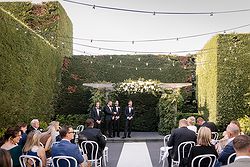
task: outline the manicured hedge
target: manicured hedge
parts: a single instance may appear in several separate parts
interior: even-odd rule
[[[9,14],[5,12],[0,7],[0,27],[1,31],[0,36],[0,63],[1,61],[0,70],[0,87],[1,85],[0,94],[0,126],[1,128],[16,124],[21,121],[28,122],[33,118],[38,118],[44,121],[49,121],[53,115],[55,98],[58,91],[58,85],[60,82],[60,78],[62,61],[62,57],[59,53],[58,50],[41,37],[28,28],[21,22],[15,19]]]
[[[72,38],[68,38],[73,36],[73,32],[72,25],[71,21],[67,15],[66,12],[59,2],[53,1],[55,2],[44,2],[41,4],[33,4],[30,2],[0,2],[0,6],[7,11],[23,22],[31,28],[38,34],[42,36],[52,44],[58,48],[58,52],[64,57],[72,57]]]
[[[218,35],[211,39],[206,45],[204,49],[209,48],[216,48],[211,51],[202,52],[198,55],[197,59],[198,65],[197,64],[198,92],[198,98],[199,106],[207,108],[209,112],[209,119],[216,122],[221,129],[232,120],[234,120],[242,117],[245,115],[250,115],[250,109],[245,95],[249,93],[250,81],[249,83],[250,73],[250,44],[250,34],[228,34],[224,35]]]
[[[89,99],[91,96],[90,90],[87,88],[82,86],[82,83],[86,83],[99,82],[105,81],[114,83],[121,82],[128,78],[135,79],[141,78],[150,79],[154,79],[158,80],[162,82],[192,82],[190,81],[192,63],[190,63],[191,59],[190,57],[179,57],[167,55],[163,56],[149,55],[115,55],[111,56],[105,55],[107,56],[97,56],[93,57],[85,56],[74,56],[71,58],[66,58],[64,61],[64,70],[62,74],[62,84],[60,96],[58,103],[57,113],[66,114],[72,113],[81,114],[87,114],[90,103]],[[163,68],[160,72],[159,68]],[[148,66],[145,64],[148,63]]]

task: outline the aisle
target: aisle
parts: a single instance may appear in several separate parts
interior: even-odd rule
[[[146,142],[136,142],[132,143],[124,143],[120,157],[118,162],[117,167],[153,167],[149,153]]]

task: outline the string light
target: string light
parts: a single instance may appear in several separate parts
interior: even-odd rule
[[[94,5],[87,3],[79,2],[71,0],[62,0],[69,3],[71,3],[85,6],[92,7],[93,9],[97,8],[109,10],[121,11],[123,12],[140,13],[147,14],[160,15],[206,15],[213,16],[215,14],[228,14],[233,13],[246,12],[250,11],[250,9],[231,10],[227,11],[223,11],[207,12],[174,12],[162,11],[164,12],[158,11],[153,11],[140,10],[134,9],[120,8],[108,6]]]
[[[150,64],[146,63],[146,67],[147,66]]]
[[[119,62],[122,63],[121,59]]]
[[[132,40],[132,44],[137,43],[154,42],[159,42],[175,40],[176,41],[183,39],[187,39],[200,37],[204,36],[217,34],[220,33],[224,33],[230,31],[239,29],[243,28],[248,27],[250,26],[250,22],[249,24],[241,25],[236,27],[220,30],[211,32],[207,32],[199,34],[195,34],[191,35],[176,37],[165,38],[157,39],[152,39],[136,40]],[[59,36],[59,37],[64,38],[72,38],[78,40],[88,41],[95,42],[101,42],[118,43],[131,43],[131,40],[123,40],[105,39],[90,39],[86,38],[70,37]]]
[[[138,58],[138,62],[139,61],[142,59]]]

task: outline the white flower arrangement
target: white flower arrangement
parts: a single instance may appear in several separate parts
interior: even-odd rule
[[[126,92],[131,94],[138,93],[154,93],[152,94],[158,93],[162,91],[162,89],[159,85],[160,82],[156,80],[146,80],[142,78],[139,79],[135,81],[130,79],[116,85],[116,90],[119,92]]]

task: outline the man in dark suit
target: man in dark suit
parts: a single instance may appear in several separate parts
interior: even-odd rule
[[[112,122],[113,114],[112,110],[113,112],[112,102],[113,101],[109,100],[106,106],[105,105],[103,112],[104,110],[105,118],[105,132],[108,137],[112,138]]]
[[[37,119],[33,119],[30,124],[30,128],[29,126],[26,132],[27,136],[28,134],[28,133],[34,130],[39,130],[39,120]]]
[[[79,138],[79,144],[83,143],[81,142],[85,140],[93,141],[97,142],[97,143],[99,147],[98,154],[98,158],[102,156],[103,151],[106,145],[106,141],[103,135],[102,134],[100,129],[94,128],[94,120],[92,119],[88,119],[87,118],[86,123],[87,128],[81,132],[80,132],[78,136]],[[91,156],[89,152],[88,158],[92,157]]]
[[[209,122],[205,121],[202,117],[198,117],[197,119],[197,123],[199,126],[200,127],[204,126],[209,128],[211,131],[212,132],[218,132],[218,130],[216,126],[213,122]]]
[[[90,116],[95,122],[95,127],[99,129],[101,128],[102,116],[102,112],[100,108],[100,102],[96,102],[95,107],[93,107],[91,111]]]
[[[113,137],[115,137],[115,133],[117,132],[117,137],[120,137],[120,125],[119,127],[120,121],[120,109],[119,102],[120,101],[116,100],[115,105],[115,107],[113,107]]]
[[[77,145],[70,142],[70,140],[74,139],[74,132],[72,127],[70,126],[63,126],[60,130],[59,132],[62,139],[58,144],[55,144],[52,146],[51,153],[52,158],[56,156],[69,156],[74,157],[77,161],[78,165],[82,166],[83,167],[84,165],[83,163],[84,159]],[[59,164],[59,166],[67,166],[67,165],[66,161],[61,161]],[[71,167],[73,167],[73,161],[70,160],[71,164],[72,164]]]
[[[178,154],[178,146],[183,142],[192,141],[196,142],[197,136],[196,138],[196,133],[194,131],[187,129],[188,123],[186,119],[181,119],[179,122],[179,128],[173,130],[170,137],[168,143],[166,144],[170,147],[172,146],[173,148],[171,152],[170,153],[171,157],[175,160],[177,160]],[[169,160],[170,162],[170,159]]]
[[[238,136],[240,131],[238,126],[235,124],[231,123],[227,126],[226,133],[228,137],[228,139],[227,143],[228,143],[223,150],[219,155],[218,160],[219,161],[221,165],[226,165],[227,163],[228,157],[233,153],[235,153],[235,151],[233,147],[233,141],[236,136]]]
[[[126,117],[124,134],[123,138],[126,138],[128,132],[128,138],[132,138],[131,137],[132,121],[135,113],[134,109],[132,105],[132,100],[129,100],[128,105],[125,109],[125,117]]]
[[[236,152],[236,157],[234,162],[226,166],[227,167],[249,167],[250,161],[250,136],[244,135],[238,135],[240,136],[236,136],[233,141],[233,146]]]

